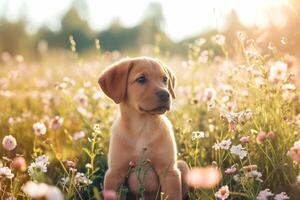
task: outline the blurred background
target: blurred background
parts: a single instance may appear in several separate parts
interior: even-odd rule
[[[300,43],[300,0],[294,0],[225,0],[212,0],[208,1],[200,0],[179,0],[175,1],[167,0],[131,0],[123,1],[112,0],[108,1],[96,0],[62,0],[58,1],[44,0],[0,0],[0,52],[7,52],[13,55],[20,54],[33,58],[38,58],[39,52],[46,50],[70,49],[70,35],[76,43],[76,51],[83,54],[91,52],[96,50],[95,43],[96,39],[100,40],[101,51],[121,51],[129,54],[147,54],[147,50],[158,44],[162,53],[186,56],[190,42],[200,38],[207,38],[206,48],[214,48],[209,38],[217,33],[225,34],[228,49],[234,48],[236,32],[241,31],[245,32],[249,38],[255,38],[256,42],[267,50],[271,48],[281,47],[280,51],[287,52],[299,57],[300,53],[299,47]],[[279,43],[289,43],[283,46]]]

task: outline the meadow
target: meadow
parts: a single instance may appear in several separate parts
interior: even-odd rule
[[[190,199],[253,199],[264,200],[271,199],[280,200],[289,199],[300,200],[300,176],[299,172],[300,152],[300,95],[297,85],[297,60],[288,54],[282,54],[270,45],[268,49],[263,51],[261,46],[254,39],[248,38],[242,33],[237,33],[237,47],[231,50],[227,49],[226,38],[222,35],[216,35],[212,38],[201,38],[189,45],[189,55],[185,58],[174,56],[160,52],[159,45],[152,48],[146,53],[142,51],[131,56],[148,55],[159,58],[169,66],[177,75],[176,98],[173,103],[173,108],[167,115],[173,124],[178,150],[178,158],[186,161],[191,168],[194,178],[200,173],[199,180],[190,180],[191,189],[189,193]],[[0,199],[102,199],[101,194],[104,175],[107,168],[107,156],[110,128],[117,110],[116,105],[102,93],[97,83],[99,75],[103,69],[112,63],[128,55],[121,52],[101,52],[101,41],[95,40],[96,52],[85,55],[81,55],[76,52],[76,41],[71,37],[71,51],[39,49],[39,59],[28,59],[20,55],[11,55],[6,52],[1,52],[0,77],[0,139],[2,144],[0,148]],[[201,169],[208,166],[217,169],[222,173],[222,180],[212,187],[207,187],[201,180]],[[218,51],[202,48],[208,40],[213,40]],[[112,199],[119,194],[105,193]],[[281,45],[289,45],[283,38]],[[125,185],[120,192],[127,192]]]

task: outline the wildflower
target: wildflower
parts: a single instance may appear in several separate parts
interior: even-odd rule
[[[204,38],[200,38],[196,40],[195,43],[196,45],[201,46],[206,43],[206,39]]]
[[[192,133],[192,137],[194,140],[197,139],[204,138],[205,137],[205,133],[202,131],[193,131]]]
[[[230,193],[229,189],[227,185],[224,185],[226,186],[222,186],[215,194],[215,197],[219,199],[224,200],[228,198],[230,194]]]
[[[235,131],[237,127],[237,122],[234,120],[230,120],[228,124],[229,126],[229,130],[231,131]]]
[[[253,171],[251,170],[256,170],[257,169],[257,165],[246,165],[248,166],[244,166],[243,169],[244,170],[248,172]]]
[[[9,196],[9,197],[5,199],[7,200],[17,200],[17,198],[13,196]]]
[[[300,140],[299,140],[295,142],[293,147],[291,147],[287,154],[290,157],[297,163],[299,163],[300,161]]]
[[[22,189],[24,193],[25,193],[32,198],[37,199],[56,200],[62,200],[64,199],[63,195],[59,189],[57,187],[48,185],[44,183],[37,183],[30,181],[29,181],[24,185],[23,184]]]
[[[275,136],[275,133],[273,131],[269,131],[267,135],[267,137],[271,140],[273,140]]]
[[[86,168],[91,169],[92,167],[93,166],[89,163],[88,162],[85,166]]]
[[[81,106],[82,106],[86,107],[88,104],[88,98],[85,93],[83,88],[82,88],[78,90],[74,97],[74,100],[81,104]]]
[[[0,179],[3,178],[11,179],[15,176],[14,175],[11,171],[12,170],[7,167],[0,167]]]
[[[253,170],[246,172],[245,176],[248,178],[254,178],[256,181],[263,182],[262,178],[261,180],[262,174],[262,173],[256,170]]]
[[[66,160],[65,163],[68,168],[75,168],[76,164],[77,163],[71,160]]]
[[[244,159],[242,158],[246,157],[247,153],[247,151],[243,148],[241,144],[240,144],[236,146],[234,145],[230,148],[230,152],[235,155],[237,155],[241,158],[239,159]]]
[[[256,138],[257,143],[259,144],[263,143],[266,139],[267,138],[267,134],[263,131],[260,131]]]
[[[75,185],[79,185],[77,186],[84,185],[88,185],[92,184],[92,181],[86,177],[84,173],[77,172],[75,176],[75,180],[73,181],[75,181]]]
[[[74,136],[72,137],[74,141],[80,140],[81,139],[85,137],[85,132],[83,131],[78,131],[80,132],[76,132],[72,135]]]
[[[36,136],[38,136],[45,135],[46,133],[46,129],[47,131],[45,124],[41,122],[37,122],[33,124],[33,129]]]
[[[281,44],[286,45],[287,43],[287,38],[286,37],[282,37],[281,40]]]
[[[105,190],[103,191],[102,192],[103,198],[106,200],[116,200],[117,199],[117,195],[115,191],[111,190]]]
[[[275,195],[274,200],[285,200],[290,199],[288,195],[284,192],[282,192],[280,193]]]
[[[216,93],[217,94],[215,90],[216,89],[210,88],[206,88],[204,91],[203,101],[208,102],[214,101],[216,97]]]
[[[99,100],[102,96],[103,98],[103,95],[100,91],[97,91],[93,94],[92,98],[95,100]]]
[[[212,37],[212,41],[221,46],[225,45],[225,41],[226,39],[224,35],[218,34]]]
[[[292,91],[296,90],[296,86],[295,85],[291,83],[286,83],[288,84],[284,84],[282,87],[282,90],[287,91]]]
[[[243,143],[249,143],[250,139],[250,137],[248,136],[243,136],[240,138],[240,142]]]
[[[260,77],[256,77],[258,78],[255,78],[255,84],[257,87],[261,87],[265,85],[265,81],[264,78]]]
[[[231,174],[229,175],[234,174],[235,174],[237,170],[236,166],[234,165],[232,166],[231,167],[226,169],[225,172],[227,174]]]
[[[20,156],[18,156],[14,158],[11,164],[11,167],[16,170],[23,172],[27,169],[26,160],[25,161],[24,157]]]
[[[222,175],[219,169],[215,167],[209,166],[207,167],[201,168],[199,167],[193,168],[187,173],[186,178],[187,184],[195,188],[202,188],[207,189],[215,187],[217,185],[218,185],[222,178]]]
[[[246,36],[244,32],[239,31],[239,32],[236,33],[237,36],[240,41],[244,41],[246,38]]]
[[[9,151],[11,151],[16,148],[17,144],[16,139],[11,135],[7,135],[9,136],[5,136],[2,141],[2,144],[4,148],[5,149]]]
[[[257,197],[257,200],[268,200],[268,197],[270,197],[274,195],[270,190],[271,189],[267,189],[260,191]]]
[[[211,147],[216,150],[222,149],[227,150],[229,149],[231,144],[231,140],[229,139],[227,140],[223,140],[219,143],[216,143]]]
[[[202,51],[198,59],[199,62],[202,63],[207,63],[208,59],[208,52],[209,51],[205,50],[203,51]]]
[[[287,64],[281,61],[278,61],[276,62],[271,66],[269,75],[269,79],[271,82],[282,81],[285,79],[287,70]]]
[[[64,120],[64,118],[57,116],[54,117],[54,118],[50,120],[49,125],[50,128],[56,130],[60,128],[61,127]]]
[[[47,165],[49,164],[48,157],[45,155],[44,155],[37,157],[35,160],[35,162],[31,163],[29,167],[28,168],[28,173],[30,176],[34,176],[37,173],[46,173],[47,171]]]

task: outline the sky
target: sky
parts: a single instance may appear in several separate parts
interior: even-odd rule
[[[270,18],[267,16],[272,14],[272,22],[280,26],[284,24],[284,16],[280,11],[280,7],[286,4],[288,0],[86,0],[88,13],[87,19],[91,27],[96,30],[102,30],[108,27],[113,19],[119,18],[124,26],[128,27],[133,26],[140,22],[147,6],[152,2],[159,2],[162,6],[165,19],[165,31],[173,40],[178,41],[183,39],[200,33],[208,29],[215,29],[222,30],[226,23],[226,16],[233,8],[237,12],[241,20],[244,24],[249,26],[253,25],[264,26],[268,26]],[[25,18],[28,22],[28,30],[35,30],[42,25],[46,25],[54,30],[59,28],[59,24],[60,20],[64,14],[72,4],[72,0],[0,0],[0,17],[5,17],[11,21],[15,21],[21,18]]]

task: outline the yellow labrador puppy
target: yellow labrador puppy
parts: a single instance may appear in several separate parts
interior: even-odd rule
[[[187,185],[185,184],[183,176],[187,173],[188,167],[186,163],[182,161],[176,161],[177,150],[171,123],[164,114],[166,111],[170,110],[172,97],[175,98],[174,90],[175,82],[175,77],[169,68],[156,59],[145,57],[139,57],[135,58],[127,58],[115,63],[106,69],[99,78],[99,83],[104,93],[120,106],[118,116],[114,122],[112,127],[108,157],[108,165],[109,169],[106,173],[104,183],[104,190],[112,190],[117,191],[120,186],[125,183],[126,176],[130,191],[136,195],[141,190],[143,198],[151,200],[159,199],[159,191],[163,192],[168,200],[181,200],[187,196]],[[128,176],[129,162],[132,168],[139,163],[139,168]]]

